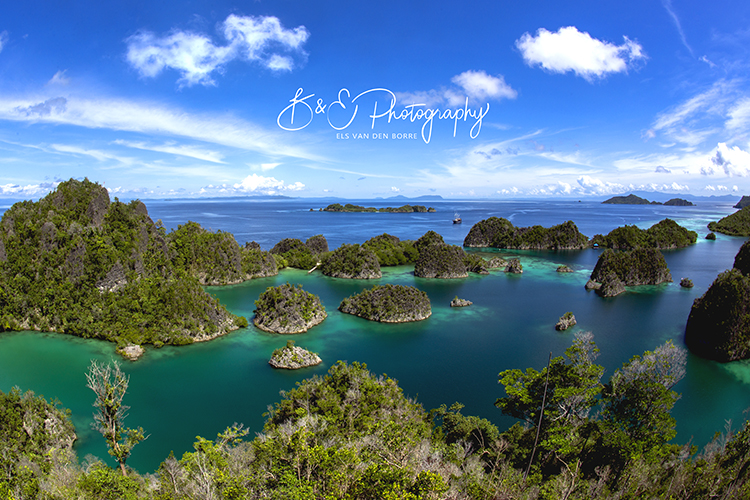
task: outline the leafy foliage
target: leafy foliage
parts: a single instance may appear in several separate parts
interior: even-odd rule
[[[145,205],[137,199],[127,204],[118,201],[110,202],[108,192],[102,186],[88,181],[69,180],[60,184],[56,190],[37,202],[26,201],[17,203],[3,214],[0,230],[0,330],[32,329],[57,331],[85,337],[100,338],[122,343],[182,344],[216,335],[238,327],[242,320],[230,314],[202,289],[197,278],[173,262],[179,255],[170,245],[163,228],[150,219]]]
[[[353,296],[344,299],[339,306],[339,310],[345,313],[352,314],[369,320],[389,323],[400,322],[416,321],[425,319],[431,315],[431,307],[429,299],[426,293],[413,287],[387,284],[383,286],[377,286]]]
[[[626,286],[631,286],[649,284],[653,285],[665,282],[671,282],[672,278],[663,255],[660,251],[652,248],[638,248],[628,251],[616,252],[610,249],[605,250],[600,256],[591,275],[591,279],[597,282],[604,282],[608,275],[613,274]]]
[[[268,287],[255,302],[255,316],[253,320],[254,325],[266,331],[277,333],[301,333],[323,321],[327,315],[323,306],[317,296],[303,290],[301,285],[292,285],[288,283],[275,287]]]
[[[414,242],[409,240],[402,241],[397,237],[384,233],[366,241],[362,246],[371,250],[375,253],[379,262],[380,266],[391,266],[402,265],[416,262],[418,256],[418,252],[414,245]]]
[[[666,218],[644,231],[634,225],[628,225],[616,228],[606,235],[596,235],[592,238],[591,243],[606,248],[626,250],[641,248],[671,249],[684,247],[694,244],[697,240],[697,233],[684,228],[671,219]]]
[[[552,250],[567,249],[583,249],[589,245],[587,237],[580,233],[576,225],[571,221],[547,228],[538,225],[530,227],[516,227],[507,219],[495,217],[491,217],[474,224],[463,242],[465,247],[488,247],[514,249]]]
[[[379,278],[382,276],[377,256],[373,251],[366,247],[355,244],[350,245],[344,244],[324,258],[320,270],[325,275],[339,278],[360,279],[366,279]]]
[[[317,263],[317,257],[307,245],[300,240],[295,238],[286,238],[277,243],[269,252],[279,255],[284,259],[286,265],[290,267],[302,269],[312,269]]]
[[[707,227],[712,231],[734,236],[750,236],[750,209],[747,206],[721,219],[717,222],[710,222]]]

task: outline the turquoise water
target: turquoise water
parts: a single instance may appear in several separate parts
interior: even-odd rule
[[[684,275],[694,280],[694,289],[682,289],[677,283],[635,288],[617,298],[603,299],[583,288],[599,254],[594,250],[575,252],[500,252],[523,260],[524,274],[519,276],[499,272],[457,280],[427,280],[414,277],[411,267],[385,268],[383,279],[363,281],[341,280],[297,270],[285,270],[278,276],[208,290],[235,313],[251,317],[255,301],[264,288],[290,281],[319,296],[330,315],[321,325],[292,338],[301,346],[319,353],[324,364],[293,372],[272,369],[266,362],[274,349],[284,345],[290,336],[268,334],[251,326],[210,342],[175,348],[149,349],[140,361],[122,363],[132,380],[126,402],[132,407],[126,424],[143,427],[151,436],[136,448],[128,463],[143,472],[153,471],[172,449],[177,456],[190,450],[197,434],[209,438],[235,422],[242,422],[254,432],[261,431],[266,407],[279,399],[279,392],[314,374],[323,374],[337,360],[366,362],[371,370],[396,378],[407,395],[417,398],[427,409],[459,401],[467,405],[463,413],[484,416],[503,428],[514,423],[492,405],[503,392],[496,375],[507,368],[544,367],[549,351],[557,357],[570,345],[575,330],[591,330],[602,353],[597,361],[606,367],[605,379],[627,360],[670,339],[682,346],[684,328],[692,301],[706,290],[717,274],[730,266],[743,239],[720,236],[715,242],[703,240],[706,222],[731,211],[729,206],[717,205],[684,212],[680,223],[700,231],[701,239],[691,248],[664,253],[676,282]],[[0,391],[15,386],[61,400],[71,411],[80,438],[75,447],[82,459],[88,452],[108,459],[102,437],[90,431],[93,395],[85,386],[85,372],[91,358],[106,361],[114,355],[112,344],[54,334],[22,332],[0,334]],[[703,445],[732,418],[737,429],[750,402],[750,362],[719,364],[689,355],[687,377],[675,388],[683,394],[674,411],[678,430],[677,442]],[[305,202],[256,205],[267,222],[266,236],[251,238],[270,248],[279,226],[286,224],[288,236],[304,238],[323,233],[333,249],[351,232],[349,242],[361,242],[383,231],[414,239],[432,227],[452,243],[460,243],[473,222],[456,227],[449,223],[454,209],[447,203],[436,215],[445,217],[448,223],[402,214],[313,214]],[[571,218],[589,236],[629,222],[645,227],[662,218],[664,208],[581,206],[574,204],[475,204],[464,204],[460,211],[464,220],[495,215],[513,218],[517,225],[541,224],[547,226]],[[426,291],[432,303],[433,316],[422,322],[386,326],[337,312],[341,299],[382,282],[412,285]],[[252,206],[238,203],[211,203],[213,228],[241,233]],[[207,217],[205,207],[175,202],[148,204],[153,219],[162,218],[167,226]],[[556,332],[553,325],[564,312],[573,311],[579,323],[572,331]],[[449,302],[455,295],[475,302],[468,308],[449,308]],[[559,264],[567,264],[576,272],[562,275],[554,272]]]

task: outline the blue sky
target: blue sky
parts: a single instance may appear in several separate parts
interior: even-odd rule
[[[115,197],[132,198],[279,194],[304,197],[334,196],[350,198],[438,195],[448,198],[581,197],[614,195],[640,190],[699,195],[750,194],[750,2],[680,0],[582,1],[340,2],[265,1],[115,2],[62,2],[30,0],[0,4],[0,197],[39,198],[64,179],[86,177],[104,184]]]

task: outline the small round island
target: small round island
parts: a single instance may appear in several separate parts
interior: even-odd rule
[[[327,316],[325,309],[317,296],[303,290],[300,284],[296,286],[287,283],[279,286],[267,288],[255,302],[256,307],[253,324],[262,330],[273,333],[292,334],[305,332],[310,328],[322,322]]]
[[[344,299],[339,306],[339,311],[374,321],[386,323],[400,323],[424,320],[431,315],[431,307],[429,299],[426,293],[414,287],[388,284],[383,286],[376,286],[360,293]]]

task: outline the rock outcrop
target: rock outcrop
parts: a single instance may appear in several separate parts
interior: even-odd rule
[[[577,324],[576,318],[572,312],[567,312],[562,316],[561,316],[555,326],[556,331],[564,331],[573,326]]]
[[[473,302],[465,299],[462,299],[457,296],[453,298],[450,304],[451,307],[465,307],[469,306],[473,304]]]
[[[322,322],[327,316],[325,309],[317,296],[303,290],[299,287],[287,283],[279,286],[267,288],[255,303],[256,307],[254,313],[253,324],[262,330],[273,333],[292,334],[305,332],[310,328]]]
[[[680,286],[686,288],[690,288],[694,287],[694,285],[693,281],[689,278],[683,277],[680,281]]]
[[[566,265],[561,265],[557,267],[556,272],[561,273],[572,273],[574,272],[571,268]]]
[[[322,360],[317,353],[314,353],[295,345],[293,340],[288,340],[285,347],[274,350],[269,363],[274,368],[294,370],[316,365],[322,363]]]
[[[116,349],[116,352],[126,358],[132,361],[136,361],[145,353],[145,349],[140,345],[134,344],[130,344],[123,347]]]
[[[514,258],[509,260],[504,272],[515,274],[519,274],[523,273],[523,268],[519,258]]]
[[[398,323],[424,320],[431,315],[431,308],[430,301],[426,293],[410,286],[394,285],[376,286],[360,293],[344,299],[339,306],[339,310],[344,313],[350,314],[370,320],[386,323]]]

